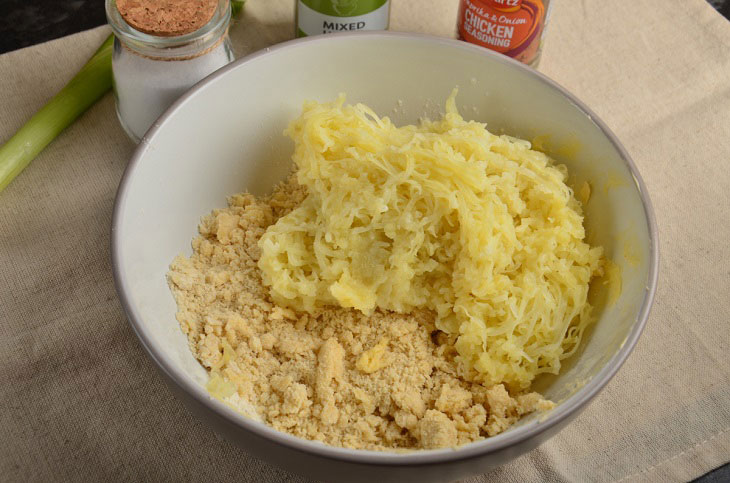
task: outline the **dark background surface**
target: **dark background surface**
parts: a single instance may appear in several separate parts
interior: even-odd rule
[[[0,53],[6,52],[46,41],[98,26],[106,23],[104,0],[0,0]]]
[[[0,54],[92,28],[106,23],[103,0],[0,0]],[[730,482],[730,463],[713,471],[696,480],[697,483],[713,483]],[[730,20],[730,0],[708,0],[721,13]]]

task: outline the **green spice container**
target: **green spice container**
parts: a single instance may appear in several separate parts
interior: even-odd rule
[[[300,37],[347,31],[364,30],[384,30],[388,28],[389,20],[390,0],[296,0],[296,36]]]

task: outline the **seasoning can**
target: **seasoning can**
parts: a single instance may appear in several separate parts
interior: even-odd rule
[[[458,17],[458,34],[460,39],[496,51],[532,66],[536,67],[539,61],[542,47],[542,37],[548,21],[551,5],[549,0],[461,0]]]
[[[117,114],[123,128],[135,142],[139,142],[157,118],[188,89],[213,72],[234,60],[228,33],[231,16],[230,0],[106,0],[106,16],[115,36],[112,58],[113,84]]]
[[[296,36],[301,37],[340,32],[363,30],[385,30],[389,27],[390,0],[296,0]]]

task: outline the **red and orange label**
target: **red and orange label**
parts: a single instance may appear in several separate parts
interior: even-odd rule
[[[539,56],[541,38],[546,21],[546,17],[549,0],[462,0],[459,11],[458,24],[459,35],[461,39],[499,52],[528,64],[535,62]]]

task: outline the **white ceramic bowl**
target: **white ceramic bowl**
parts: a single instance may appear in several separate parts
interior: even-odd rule
[[[112,226],[113,267],[118,292],[135,332],[170,384],[195,414],[247,451],[282,468],[319,479],[335,481],[443,481],[483,472],[537,446],[565,426],[614,375],[636,343],[647,317],[656,285],[658,257],[655,221],[646,190],[632,160],[606,126],[579,101],[550,80],[517,62],[462,42],[417,35],[377,32],[318,37],[284,43],[237,61],[198,84],[163,115],[143,139],[125,173],[117,195]],[[458,105],[465,117],[487,122],[490,130],[531,139],[539,135],[553,147],[552,155],[568,166],[575,182],[590,181],[593,191],[585,216],[591,242],[602,245],[622,270],[622,292],[615,304],[598,308],[598,320],[579,355],[558,377],[542,378],[536,386],[559,405],[549,414],[527,418],[498,436],[458,448],[395,454],[333,448],[284,434],[242,416],[208,395],[205,388],[207,374],[193,357],[175,318],[176,307],[164,278],[170,262],[179,253],[189,254],[200,216],[226,204],[226,196],[244,190],[263,195],[289,171],[292,143],[281,134],[288,122],[299,114],[304,99],[331,100],[340,92],[347,93],[349,102],[363,102],[399,123],[416,122],[421,115],[437,116],[453,87],[459,86]]]

